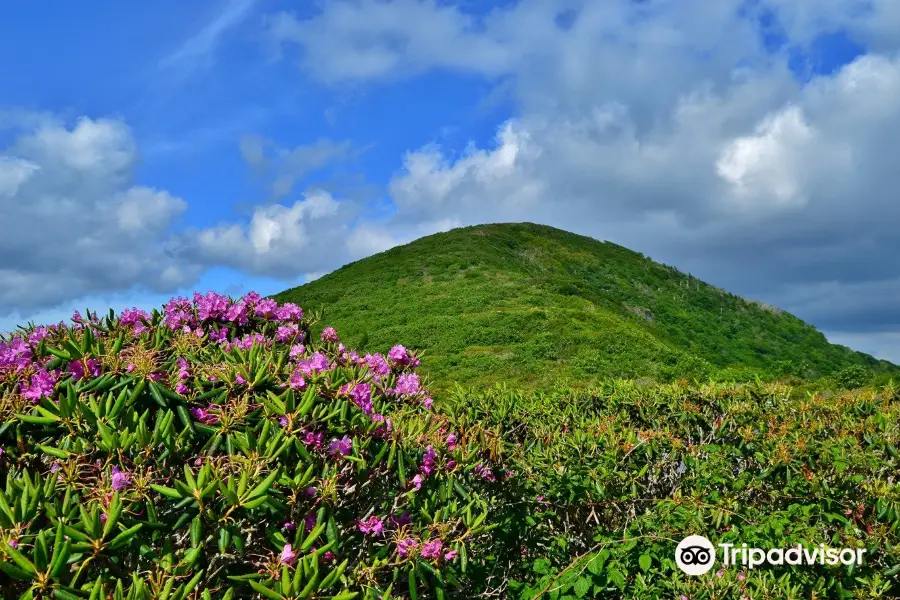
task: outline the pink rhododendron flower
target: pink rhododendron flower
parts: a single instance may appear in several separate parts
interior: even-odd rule
[[[242,326],[247,324],[249,320],[248,313],[248,307],[245,302],[241,301],[230,306],[226,313],[225,317],[226,321],[233,323],[239,326]]]
[[[182,329],[186,326],[191,326],[195,324],[195,318],[193,312],[193,307],[189,300],[185,298],[172,298],[164,307],[166,325],[169,329],[174,330]]]
[[[316,433],[308,431],[304,431],[302,441],[307,445],[316,448],[321,448],[324,440],[324,433]]]
[[[42,369],[30,377],[30,382],[26,385],[25,381],[21,385],[22,391],[22,395],[36,404],[45,396],[49,398],[52,395],[56,381],[55,377],[46,371]]]
[[[402,345],[396,345],[388,352],[388,358],[393,364],[404,366],[409,364],[410,358],[407,349]]]
[[[417,490],[420,490],[422,486],[424,479],[422,475],[421,474],[417,474],[414,478],[413,476],[412,482],[414,486]]]
[[[179,379],[186,379],[190,377],[189,364],[187,360],[182,357],[178,357],[177,364],[179,371],[177,375]]]
[[[434,539],[423,544],[420,554],[424,558],[430,558],[435,559],[440,558],[443,544],[440,539]]]
[[[298,369],[293,371],[289,379],[289,387],[296,389],[305,390],[306,386],[306,381],[302,375],[302,372]]]
[[[250,291],[241,299],[250,306],[253,306],[261,300],[261,296],[255,291]]]
[[[272,319],[276,318],[276,312],[278,308],[278,304],[275,300],[269,299],[262,299],[257,302],[254,311],[255,314],[266,319]]]
[[[454,560],[457,556],[458,554],[456,550],[451,549],[445,553],[444,558],[445,560],[450,561]]]
[[[283,548],[279,558],[280,564],[291,565],[295,562],[297,557],[297,553],[293,551],[291,544],[286,544]]]
[[[131,479],[127,471],[120,470],[119,466],[112,466],[112,488],[116,491],[120,491],[130,485]]]
[[[70,362],[67,367],[68,371],[72,374],[72,378],[76,381],[80,380],[84,377],[85,373],[84,366],[80,360],[76,360]]]
[[[191,412],[198,421],[204,424],[210,425],[216,423],[219,417],[211,413],[205,408],[192,408]]]
[[[298,362],[298,370],[302,373],[308,376],[325,371],[329,370],[331,367],[327,357],[318,351],[308,358],[302,360]]]
[[[297,336],[299,332],[299,328],[296,324],[290,323],[292,324],[283,325],[279,326],[276,333],[276,340],[282,343],[288,343],[294,340]]]
[[[390,373],[390,366],[381,354],[367,354],[364,358],[365,362],[374,374],[379,377],[387,375]]]
[[[485,465],[479,464],[473,470],[476,474],[489,481],[495,481],[496,478],[492,470]]]
[[[293,303],[286,303],[276,308],[276,318],[280,321],[300,321],[303,316],[303,311],[300,307]]]
[[[288,356],[293,359],[305,353],[307,348],[302,344],[297,344],[292,346]]]
[[[198,318],[202,321],[209,320],[225,320],[231,301],[229,297],[212,292],[208,292],[205,296],[198,293],[193,293],[194,305],[196,306]]]
[[[435,465],[435,459],[437,455],[431,445],[426,447],[426,451],[423,457],[423,462],[420,468],[420,472],[425,476],[429,475],[434,471]]]
[[[321,340],[327,342],[339,342],[339,337],[335,329],[331,327],[326,327],[321,334]]]
[[[355,384],[350,391],[350,396],[354,403],[367,415],[371,415],[373,410],[372,393],[370,384],[364,383],[360,384]]]
[[[412,538],[405,538],[397,541],[397,547],[398,553],[400,557],[405,558],[409,557],[415,551],[419,544]]]
[[[37,346],[41,340],[46,339],[49,335],[49,329],[44,326],[39,326],[29,333],[28,338],[28,342],[33,345]]]
[[[373,515],[364,521],[357,521],[358,529],[364,534],[377,536],[382,534],[384,530],[384,524],[383,519]]]
[[[341,440],[333,439],[329,445],[329,452],[336,456],[345,456],[351,452],[352,448],[352,441],[348,436],[344,436]]]
[[[119,317],[119,322],[127,327],[134,327],[134,335],[139,335],[148,329],[144,322],[149,323],[151,319],[150,314],[137,308],[126,308]]]
[[[87,371],[92,377],[96,377],[100,376],[102,372],[102,368],[98,360],[91,358],[86,361]]]
[[[226,341],[228,337],[228,327],[223,327],[216,330],[211,330],[209,333],[209,337],[210,341],[219,342]]]
[[[419,378],[417,374],[413,373],[406,373],[398,377],[396,385],[394,389],[394,393],[400,395],[413,395],[419,392]]]
[[[455,450],[458,441],[458,437],[455,433],[451,433],[446,437],[446,442],[449,450]]]
[[[13,338],[7,343],[0,341],[0,375],[10,372],[19,372],[27,368],[32,364],[33,356],[32,350],[25,341],[19,338]]]

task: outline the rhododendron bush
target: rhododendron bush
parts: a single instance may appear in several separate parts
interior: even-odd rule
[[[311,338],[312,319],[294,304],[280,304],[252,293],[237,300],[211,293],[172,301],[152,314],[135,309],[103,317],[74,313],[72,324],[25,328],[0,343],[0,590],[8,598],[362,598],[466,596],[474,573],[484,574],[508,474],[481,438],[451,428],[431,410],[431,399],[415,371],[420,361],[402,346],[363,356],[344,346],[333,328]]]

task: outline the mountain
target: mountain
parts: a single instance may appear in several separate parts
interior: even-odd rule
[[[322,325],[334,326],[349,346],[371,351],[385,351],[393,342],[424,351],[423,368],[437,388],[456,383],[481,386],[504,382],[523,387],[548,387],[563,378],[575,383],[609,376],[666,380],[681,376],[734,378],[791,374],[814,379],[858,364],[873,373],[897,372],[897,366],[831,343],[816,329],[782,310],[736,296],[624,247],[541,225],[521,223],[472,226],[428,236],[345,266],[314,281],[273,296],[280,302],[296,302],[307,310],[325,310]]]

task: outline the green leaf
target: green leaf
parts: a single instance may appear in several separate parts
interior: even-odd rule
[[[265,597],[274,600],[284,600],[283,596],[260,584],[254,581],[248,581],[249,585],[256,591]]]
[[[155,491],[160,494],[173,499],[181,499],[184,497],[175,489],[155,484],[150,484],[151,489]]]
[[[32,424],[41,425],[48,425],[61,420],[57,417],[41,417],[29,415],[16,414],[17,418],[24,422]]]
[[[587,577],[582,576],[578,578],[578,579],[575,583],[573,590],[578,598],[584,598],[590,589],[591,585],[591,580]]]
[[[0,562],[0,570],[1,570],[10,576],[20,580],[31,581],[33,580],[33,574],[11,564],[4,562]]]
[[[607,556],[604,552],[599,554],[595,554],[589,561],[587,565],[587,569],[594,575],[599,576],[603,571],[603,565]]]
[[[115,550],[125,545],[144,525],[140,523],[122,532],[110,541],[109,548]]]
[[[251,500],[266,493],[279,474],[280,469],[276,468],[273,472],[269,474],[266,478],[250,491],[244,499],[245,500]]]
[[[650,555],[645,553],[639,557],[639,565],[641,569],[645,572],[649,571],[651,567],[652,563],[652,559]]]
[[[37,570],[34,564],[15,548],[11,546],[7,546],[4,550],[20,568],[32,574],[36,574]]]

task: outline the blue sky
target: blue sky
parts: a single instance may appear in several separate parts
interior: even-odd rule
[[[419,0],[322,0],[299,10],[289,2],[242,0],[190,3],[13,3],[1,9],[0,49],[6,57],[0,81],[0,221],[22,231],[44,219],[48,254],[25,251],[25,241],[0,245],[0,331],[26,319],[57,320],[77,306],[150,306],[190,290],[274,292],[372,253],[451,226],[498,221],[538,221],[621,243],[729,289],[789,309],[820,327],[834,340],[900,361],[900,313],[892,299],[900,287],[900,270],[885,222],[896,216],[896,202],[879,191],[896,177],[880,158],[900,118],[887,100],[896,79],[898,38],[886,24],[900,13],[885,1],[812,0],[726,1],[700,13],[701,1],[609,2],[602,6],[582,1],[439,2]]]

